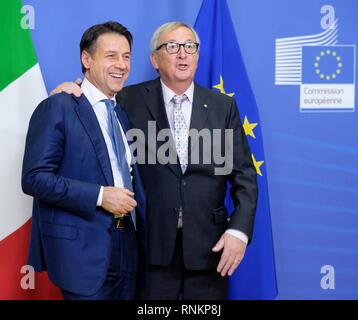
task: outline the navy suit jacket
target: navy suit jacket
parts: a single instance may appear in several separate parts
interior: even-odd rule
[[[109,264],[111,247],[109,229],[112,225],[114,216],[102,208],[96,206],[100,186],[113,186],[113,176],[107,149],[102,132],[93,109],[86,97],[82,95],[78,98],[63,92],[45,99],[36,109],[30,120],[23,163],[22,186],[24,192],[34,197],[31,234],[28,263],[38,271],[47,270],[51,281],[56,285],[71,292],[82,295],[90,295],[96,292],[104,282]],[[133,184],[136,200],[138,204],[136,208],[138,237],[141,263],[145,265],[145,194],[140,179],[137,166],[133,165]],[[129,122],[126,112],[117,105],[116,112],[125,132],[129,129]]]

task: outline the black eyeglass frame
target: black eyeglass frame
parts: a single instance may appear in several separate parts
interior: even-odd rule
[[[165,46],[166,50],[169,54],[177,54],[180,50],[181,46],[183,46],[184,50],[187,54],[194,54],[198,52],[199,46],[201,44],[191,41],[190,41],[183,43],[179,43],[174,41],[171,41],[164,43],[157,47],[156,50],[157,51],[163,47]],[[186,49],[185,45],[187,45],[188,44],[195,44],[196,46],[196,51],[191,53],[187,52]],[[170,44],[177,44],[178,46],[178,50],[175,52],[169,53],[167,45]]]

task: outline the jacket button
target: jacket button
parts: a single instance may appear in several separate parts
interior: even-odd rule
[[[182,186],[186,186],[186,181],[184,179],[182,182]]]
[[[108,233],[111,234],[112,233],[112,229],[111,228],[107,228]]]

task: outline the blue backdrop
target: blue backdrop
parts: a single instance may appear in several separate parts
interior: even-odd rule
[[[350,61],[348,67],[354,76],[353,91],[357,97],[355,82],[357,70],[355,45],[358,41],[358,2],[354,0],[330,0],[328,10],[326,0],[270,0],[227,0],[239,44],[256,100],[260,115],[265,154],[271,213],[278,287],[278,299],[358,299],[358,132],[357,128],[358,118],[353,105],[344,112],[334,111],[303,112],[300,108],[300,77],[290,84],[283,84],[278,81],[279,57],[289,56],[290,50],[282,50],[288,55],[279,55],[278,45],[283,37],[291,46],[303,39],[322,39],[318,35],[328,31],[327,25],[336,20],[337,25],[327,45],[353,45],[354,62]],[[149,41],[154,30],[162,23],[177,20],[194,25],[202,0],[127,0],[75,0],[23,0],[23,5],[31,5],[34,9],[34,27],[31,31],[38,59],[48,92],[61,82],[73,80],[81,76],[79,44],[83,31],[91,25],[113,19],[127,26],[134,36],[134,41],[131,72],[127,85],[157,77],[149,61]]]

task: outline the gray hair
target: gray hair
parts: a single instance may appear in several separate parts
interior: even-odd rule
[[[195,39],[196,43],[200,43],[200,40],[198,35],[196,31],[191,27],[184,23],[180,22],[170,22],[162,25],[155,31],[151,39],[150,46],[151,53],[155,52],[157,48],[159,45],[159,41],[162,35],[167,32],[170,31],[174,30],[180,27],[185,27],[189,29],[193,32]]]

